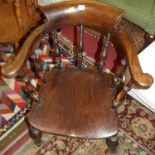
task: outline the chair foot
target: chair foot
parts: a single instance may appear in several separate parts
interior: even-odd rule
[[[115,135],[106,139],[106,143],[109,148],[112,152],[115,152],[118,145],[118,135]]]
[[[42,141],[41,142],[42,132],[35,128],[31,126],[29,129],[30,136],[33,138],[34,142],[34,144],[38,146],[39,147],[41,145]]]

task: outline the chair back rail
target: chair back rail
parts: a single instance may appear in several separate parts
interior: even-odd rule
[[[98,2],[94,1],[90,1],[86,0],[87,1],[79,0],[77,1],[68,1],[60,3],[56,3],[48,6],[42,7],[41,10],[43,12],[47,19],[47,28],[59,27],[67,25],[78,25],[82,24],[86,26],[95,27],[102,29],[104,29],[110,31],[110,32],[117,28],[123,16],[123,11],[121,11],[121,10],[105,4],[102,4]]]

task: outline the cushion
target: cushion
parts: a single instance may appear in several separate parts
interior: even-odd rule
[[[110,4],[123,10],[126,12],[125,17],[127,19],[132,22],[141,27],[146,31],[151,34],[155,34],[155,27],[154,29],[155,21],[155,1],[153,0],[120,0],[97,0],[103,2]]]

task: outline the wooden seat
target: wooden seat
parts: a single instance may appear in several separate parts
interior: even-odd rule
[[[47,83],[41,87],[39,96],[40,100],[40,104],[33,107],[33,111],[30,113],[29,118],[34,127],[38,128],[45,132],[65,135],[84,138],[103,138],[109,136],[109,137],[116,134],[118,129],[117,124],[117,117],[115,112],[112,108],[113,101],[115,92],[111,88],[112,80],[112,76],[110,79],[109,75],[104,74],[101,76],[95,71],[85,69],[81,70],[74,68],[67,69],[62,69],[61,71],[55,70],[50,72],[47,76]],[[46,112],[46,117],[44,115]]]
[[[123,12],[120,10],[109,5],[93,1],[82,0],[74,1],[72,0],[54,4],[41,8],[41,10],[45,17],[44,23],[36,28],[33,32],[31,32],[23,44],[14,60],[7,62],[2,68],[2,73],[6,78],[15,77],[22,68],[27,58],[32,54],[37,43],[45,36],[51,41],[52,40],[55,50],[57,66],[57,70],[51,70],[45,74],[43,67],[39,67],[36,69],[38,74],[42,80],[42,84],[38,92],[31,89],[30,95],[32,95],[33,103],[33,107],[29,114],[28,119],[31,126],[30,129],[30,134],[34,139],[36,144],[40,145],[42,132],[46,132],[54,134],[76,137],[94,139],[103,138],[107,138],[107,145],[113,150],[118,143],[118,139],[117,135],[118,127],[117,113],[114,107],[119,105],[124,98],[127,92],[133,84],[139,88],[148,88],[152,85],[153,81],[152,77],[148,73],[143,73],[137,56],[137,48],[135,44],[133,44],[134,39],[127,28],[122,23]],[[61,51],[59,45],[58,37],[56,30],[67,25],[71,26],[78,25],[79,31],[79,43],[77,58],[77,68],[67,68],[65,69],[61,68],[61,58],[60,60]],[[100,53],[100,59],[92,69],[85,68],[83,64],[84,38],[84,27],[86,26],[103,32],[104,36],[103,43],[104,47]],[[118,68],[121,70],[114,74],[105,71],[104,67],[108,53],[108,48],[110,44],[110,40],[119,52],[123,52],[123,57]],[[125,67],[128,66],[132,78],[124,87],[120,87],[120,85],[123,81]],[[28,84],[29,78],[26,76],[25,80]],[[36,59],[35,63],[39,66]]]

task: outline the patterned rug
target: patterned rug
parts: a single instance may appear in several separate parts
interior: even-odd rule
[[[12,154],[17,155],[72,155],[114,155],[112,154],[119,155],[155,155],[155,115],[133,99],[129,98],[122,105],[118,107],[119,119],[119,145],[115,153],[110,152],[106,144],[104,139],[100,140],[86,140],[82,139],[70,138],[65,137],[46,134],[43,135],[43,141],[41,147],[38,147],[34,145],[32,140],[27,133],[9,150],[4,155],[8,155]],[[22,146],[21,143],[25,143]]]

